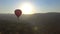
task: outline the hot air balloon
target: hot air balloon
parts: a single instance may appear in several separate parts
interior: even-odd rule
[[[21,16],[22,12],[20,9],[16,9],[15,12],[15,16],[16,14],[18,21],[17,19],[17,23],[20,21],[19,18]]]
[[[15,11],[15,15],[19,18],[21,16],[22,12],[20,9],[16,9]]]

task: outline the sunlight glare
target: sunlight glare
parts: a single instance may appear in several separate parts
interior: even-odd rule
[[[22,3],[21,9],[24,15],[25,14],[33,14],[33,6],[32,5],[28,3],[24,3],[23,5]]]

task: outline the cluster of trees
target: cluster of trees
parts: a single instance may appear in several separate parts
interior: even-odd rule
[[[29,23],[23,21],[23,22],[19,22],[18,24],[17,22],[3,21],[0,22],[0,32],[4,34],[10,34],[11,33],[12,34],[13,33],[13,34],[16,34],[18,32],[19,34],[32,34],[32,29]],[[11,33],[11,32],[13,32]]]

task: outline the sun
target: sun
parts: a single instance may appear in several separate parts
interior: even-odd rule
[[[22,13],[25,14],[33,14],[33,6],[29,3],[23,3],[21,6]]]

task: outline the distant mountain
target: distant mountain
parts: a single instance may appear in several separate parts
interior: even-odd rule
[[[21,15],[19,19],[21,20],[19,21],[25,21],[29,23],[36,24],[34,23],[38,24],[36,23],[41,23],[41,24],[45,22],[50,22],[54,21],[54,23],[56,19],[56,21],[60,19],[60,13],[36,13],[38,14],[33,14],[29,15],[31,14],[25,15],[26,14]],[[17,22],[18,19],[17,19],[16,15],[12,14],[0,14],[0,21],[8,21],[13,22]]]

